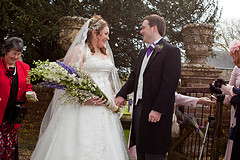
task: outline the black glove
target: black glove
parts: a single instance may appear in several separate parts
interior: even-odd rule
[[[214,86],[217,87],[221,88],[222,84],[226,85],[226,82],[222,79],[217,79],[217,81],[215,81]]]
[[[216,85],[212,85],[210,82],[210,90],[212,93],[221,94],[222,94],[222,92],[220,88],[215,86]]]

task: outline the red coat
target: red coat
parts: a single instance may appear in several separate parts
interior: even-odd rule
[[[22,101],[26,100],[26,96],[25,95],[27,91],[32,91],[32,86],[31,84],[27,84],[27,80],[26,80],[28,73],[28,72],[30,69],[29,65],[21,61],[17,61],[16,64],[17,68],[18,80],[18,86],[17,101]],[[3,63],[1,59],[0,60],[0,124],[2,124],[2,121],[5,111],[9,96],[10,92],[10,84],[8,76],[6,74],[6,70]],[[18,129],[20,126],[20,124],[17,124],[13,126],[15,127],[13,128]]]

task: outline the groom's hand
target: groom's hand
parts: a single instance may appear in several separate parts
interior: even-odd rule
[[[119,96],[115,98],[115,104],[119,107],[124,108],[122,107],[126,105],[126,101],[123,97]]]
[[[149,116],[148,121],[151,122],[157,123],[156,122],[160,121],[161,117],[161,113],[160,113],[156,111],[152,110],[149,114]]]

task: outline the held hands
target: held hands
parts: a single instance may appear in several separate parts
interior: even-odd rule
[[[119,107],[124,108],[122,107],[126,105],[126,101],[123,97],[119,96],[115,98],[115,104]]]
[[[149,114],[149,116],[148,121],[151,122],[155,123],[160,121],[161,117],[161,113],[160,113],[156,111],[152,110]]]
[[[85,102],[85,105],[96,106],[105,106],[112,110],[113,111],[117,111],[118,109],[118,108],[111,100],[106,102],[106,100],[101,100],[103,99],[103,95],[101,98],[97,97],[91,99]]]

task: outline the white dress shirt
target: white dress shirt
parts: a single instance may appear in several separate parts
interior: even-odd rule
[[[143,85],[143,74],[150,58],[152,54],[151,52],[150,56],[147,57],[147,54],[145,54],[141,67],[141,68],[138,81],[138,85],[136,95],[136,99],[135,106],[140,98],[141,99],[142,99]],[[162,38],[162,37],[153,43],[155,43],[155,44],[159,42]],[[155,47],[153,44],[152,45],[151,43],[152,47],[156,48]]]

